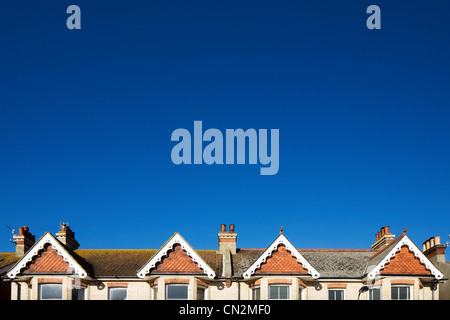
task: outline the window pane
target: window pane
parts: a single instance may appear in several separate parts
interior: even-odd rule
[[[125,288],[110,288],[109,290],[109,294],[110,300],[126,300],[127,296],[127,289]]]
[[[405,300],[409,299],[409,288],[407,287],[400,287],[399,290],[400,291],[399,294],[401,300]]]
[[[62,285],[60,284],[42,284],[38,287],[40,288],[40,299],[43,300],[52,299],[56,299],[58,300],[62,299]]]
[[[289,299],[290,294],[290,288],[289,286],[281,285],[270,285],[269,288],[269,299]]]
[[[410,298],[410,287],[408,286],[395,286],[391,287],[391,299],[394,300],[409,300]]]
[[[280,286],[279,289],[279,299],[289,299],[289,287],[287,286]]]
[[[391,299],[394,300],[398,300],[398,289],[400,288],[396,287],[392,287],[391,290]]]
[[[370,289],[369,294],[369,299],[372,300],[381,300],[381,289],[379,288],[373,288],[375,289]]]
[[[329,300],[344,300],[344,290],[338,290],[330,289],[329,292]]]
[[[276,286],[269,286],[269,299],[278,299],[278,287]]]
[[[197,300],[205,300],[205,288],[197,288]]]
[[[188,299],[188,286],[186,285],[166,285],[166,299]]]
[[[253,288],[252,291],[252,300],[260,300],[260,287],[256,287],[258,288]]]
[[[85,289],[83,288],[73,288],[72,291],[72,300],[85,300]]]

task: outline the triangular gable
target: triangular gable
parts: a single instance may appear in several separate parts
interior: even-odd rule
[[[298,251],[288,240],[285,236],[281,233],[275,240],[253,264],[243,273],[244,278],[248,278],[252,276],[261,266],[264,263],[277,251],[279,246],[283,245],[287,251],[289,251],[292,256],[296,258],[297,262],[301,264],[303,268],[307,270],[307,273],[311,275],[315,279],[319,278],[320,276],[319,272],[312,267],[306,260]]]
[[[414,254],[414,257],[418,259],[423,266],[438,280],[443,278],[443,274],[434,266],[409,238],[405,233],[394,244],[391,249],[387,252],[383,258],[376,266],[372,268],[368,274],[368,278],[373,279],[376,277],[381,275],[384,268],[389,267],[389,264],[394,257],[398,254],[405,255],[404,251],[402,251],[402,247],[407,247],[410,253]]]
[[[63,261],[66,262],[71,269],[82,278],[86,278],[87,273],[81,266],[73,257],[64,247],[54,236],[47,232],[30,248],[30,249],[15,265],[7,274],[9,278],[13,279],[31,262],[37,255],[49,245],[51,245],[53,251],[54,249],[58,255],[62,257]]]
[[[163,246],[138,272],[137,275],[139,278],[143,278],[150,273],[151,269],[156,268],[158,264],[172,252],[173,252],[174,246],[180,245],[182,250],[184,250],[189,257],[198,265],[209,278],[213,278],[216,276],[215,273],[208,265],[193,249],[184,239],[179,233],[175,233]]]

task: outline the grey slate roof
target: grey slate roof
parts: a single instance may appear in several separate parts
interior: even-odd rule
[[[368,250],[317,250],[305,251],[300,249],[299,252],[320,274],[320,278],[361,278],[363,275],[370,257],[374,255],[374,251]]]

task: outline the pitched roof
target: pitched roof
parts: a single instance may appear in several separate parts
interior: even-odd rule
[[[151,258],[148,262],[143,265],[138,271],[137,276],[143,278],[150,273],[150,270],[154,268],[167,255],[169,251],[173,249],[174,245],[181,245],[181,248],[191,257],[193,262],[197,263],[200,268],[206,273],[209,278],[214,278],[216,275],[215,271],[201,258],[197,253],[186,241],[180,234],[176,232],[164,244]]]
[[[439,278],[441,274],[429,261],[404,233],[397,238],[389,245],[379,251],[359,249],[296,249],[291,247],[303,260],[309,264],[310,269],[320,274],[320,278],[360,278],[381,269],[386,263],[398,250],[397,245],[407,245],[412,248],[416,257],[428,268],[435,277]],[[159,249],[81,249],[71,250],[52,236],[45,236],[51,245],[56,245],[62,253],[72,259],[72,263],[76,263],[81,271],[85,271],[90,277],[122,277],[137,278],[139,271],[143,270],[148,263],[169,244],[174,235]],[[232,277],[244,277],[244,273],[250,269],[271,247],[265,249],[237,249],[237,253],[231,256],[232,268]],[[190,255],[195,256],[203,268],[207,267],[210,276],[211,271],[220,277],[222,273],[222,255],[215,250],[193,250],[183,239],[184,249],[190,251]],[[19,264],[23,264],[19,258],[13,253],[0,253],[0,271],[12,270]],[[37,249],[32,247],[27,254],[34,250],[36,255]],[[178,239],[182,239],[180,235]]]
[[[290,242],[281,231],[279,235],[259,257],[251,265],[243,274],[243,278],[249,278],[257,269],[261,268],[262,265],[267,262],[274,253],[278,251],[279,246],[284,246],[287,250],[297,261],[302,267],[308,273],[314,278],[316,279],[320,277],[320,274],[304,257]]]
[[[359,278],[363,276],[367,262],[374,252],[371,250],[348,250],[344,249],[340,250],[336,249],[326,250],[327,249],[313,250],[304,250],[298,249],[301,253],[320,274],[320,278]]]
[[[376,277],[380,272],[401,249],[402,247],[406,246],[414,255],[425,267],[437,280],[443,278],[443,274],[431,263],[421,251],[409,238],[404,232],[402,235],[395,239],[392,243],[381,250],[371,257],[368,262],[366,272],[367,276],[372,279]]]
[[[0,253],[0,275],[1,275],[9,270],[11,264],[15,264],[20,258],[19,256],[18,258],[14,252],[9,252],[7,253]]]

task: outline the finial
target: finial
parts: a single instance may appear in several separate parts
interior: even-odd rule
[[[281,225],[280,230],[280,234],[284,233],[283,232],[283,227]]]
[[[406,234],[407,229],[406,226],[403,230],[403,234]]]

